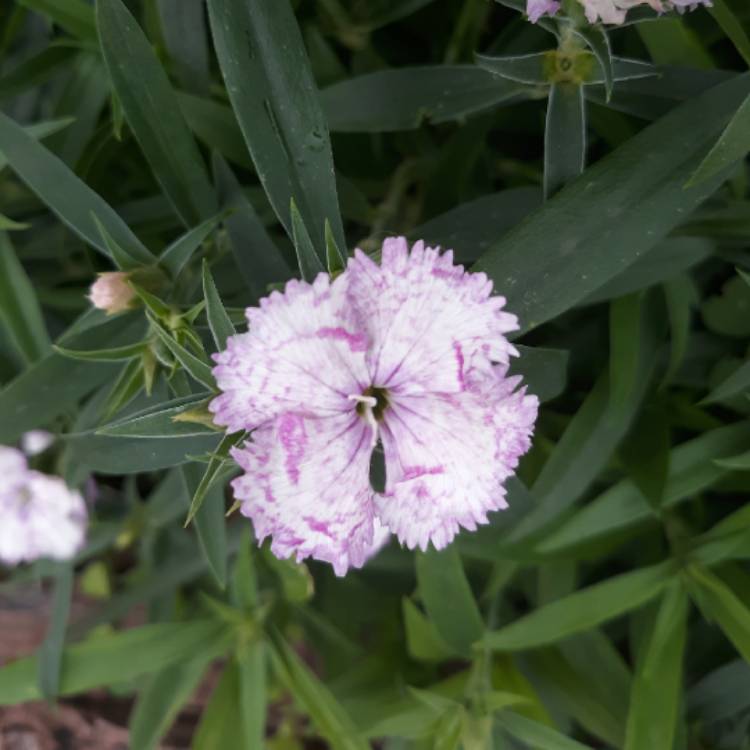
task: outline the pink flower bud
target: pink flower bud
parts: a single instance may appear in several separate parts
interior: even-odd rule
[[[115,314],[131,308],[135,294],[128,283],[130,275],[125,272],[101,272],[91,288],[88,296],[95,308],[103,310],[109,315]]]

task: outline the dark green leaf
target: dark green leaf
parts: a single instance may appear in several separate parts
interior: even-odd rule
[[[292,220],[288,209],[293,198],[311,234],[314,247],[321,262],[325,260],[324,224],[329,219],[338,245],[346,246],[339,212],[329,135],[297,23],[288,0],[209,0],[208,5],[215,48],[233,107],[259,176],[277,215],[291,238]]]
[[[47,700],[52,700],[58,695],[66,630],[72,599],[74,580],[74,573],[72,564],[62,563],[57,566],[54,578],[54,590],[50,618],[45,638],[39,650],[38,659],[39,672],[38,677],[40,694]]]
[[[0,320],[4,323],[12,341],[28,364],[37,361],[50,352],[50,342],[40,307],[32,284],[23,267],[18,260],[10,240],[4,232],[0,231]]]
[[[291,270],[278,249],[270,238],[253,207],[244,195],[240,186],[231,170],[220,158],[215,156],[214,161],[214,171],[222,208],[227,210],[229,215],[224,222],[229,236],[231,248],[238,268],[255,301],[267,293],[267,287],[270,283],[284,281],[290,277]]]
[[[117,244],[143,264],[153,263],[154,258],[111,207],[74,174],[63,162],[41,145],[20,126],[4,114],[0,113],[0,148],[7,161],[20,177],[56,215],[86,242],[108,256],[108,251],[92,218],[96,216]]]
[[[480,639],[485,630],[482,618],[463,569],[460,556],[455,545],[451,545],[440,551],[430,548],[425,552],[418,552],[415,561],[420,596],[430,619],[445,642],[459,653],[469,654],[474,643]]]
[[[569,182],[581,174],[584,169],[587,137],[586,132],[586,117],[582,85],[564,82],[554,82],[550,88],[545,129],[544,158],[544,196],[549,198]]]
[[[55,351],[67,358],[83,361],[112,362],[132,359],[141,355],[147,345],[144,341],[140,341],[133,344],[129,344],[121,347],[84,351],[70,349],[59,346],[54,346]]]
[[[733,113],[750,91],[750,74],[728,81],[682,105],[601,160],[542,209],[511,232],[480,259],[475,270],[485,270],[508,300],[508,308],[520,316],[522,330],[526,331],[556,317],[612,278],[659,243],[670,230],[717,188],[723,176],[719,176],[696,187],[685,189],[684,183]],[[689,133],[682,127],[684,122],[694,123]],[[549,239],[555,237],[555,250],[550,251]],[[644,152],[653,155],[647,161],[641,158]]]
[[[59,694],[66,695],[84,692],[100,686],[119,684],[142,675],[155,672],[170,664],[183,661],[224,636],[224,626],[216,621],[194,620],[190,622],[151,624],[111,634],[100,634],[95,638],[65,649]],[[0,703],[5,706],[37,700],[42,696],[35,682],[39,659],[32,656],[18,660],[0,670]]]
[[[282,638],[277,636],[274,640],[274,647],[270,650],[271,662],[277,678],[293,696],[295,700],[310,716],[318,731],[331,744],[332,750],[369,750],[369,743],[361,737],[350,717],[328,689]]]
[[[208,262],[204,259],[203,263],[202,274],[203,291],[206,304],[206,310],[209,326],[218,351],[226,349],[227,339],[237,333],[225,309],[209,269]]]
[[[121,0],[97,0],[97,26],[103,55],[114,87],[126,118],[158,181],[185,225],[192,226],[216,213],[215,198],[199,151],[182,116],[177,97],[149,42],[128,10]]]
[[[688,610],[688,600],[681,582],[677,581],[665,591],[634,680],[629,707],[625,750],[641,750],[645,748],[670,748],[674,746],[682,688],[682,671],[686,634],[686,622]]]
[[[324,266],[316,251],[306,227],[293,199],[292,198],[290,210],[292,229],[292,235],[301,277],[308,282],[312,282],[320,271],[324,271]]]
[[[220,655],[226,646],[220,642],[207,648],[202,646],[200,655],[184,662],[169,666],[153,676],[147,684],[140,692],[129,719],[130,741],[134,747],[144,750],[153,750],[158,747],[161,739],[170,727],[182,707],[195,691],[212,660]]]
[[[224,486],[214,485],[206,491],[205,500],[195,514],[194,523],[198,536],[202,552],[217,583],[222,590],[226,586],[227,572],[227,559],[228,553],[225,515]],[[182,468],[182,472],[188,497],[193,497],[201,481],[202,473],[200,465],[195,463],[189,463]]]
[[[740,106],[732,118],[717,142],[688,181],[688,186],[696,185],[720,173],[744,157],[750,150],[750,96]]]
[[[20,4],[30,9],[46,15],[55,23],[73,35],[84,41],[90,41],[96,39],[96,32],[93,12],[90,6],[82,0],[19,0]]]
[[[222,217],[214,217],[203,222],[180,237],[167,247],[159,258],[159,263],[169,274],[173,279],[177,277],[193,255],[201,246],[206,239],[216,228]]]
[[[430,66],[390,69],[348,79],[324,89],[321,93],[321,101],[331,130],[347,132],[374,132],[418,129],[425,121],[437,124],[477,113],[503,103],[509,104],[528,97],[527,88],[521,84],[505,81],[476,66],[461,65],[457,66]]]
[[[625,613],[638,608],[656,596],[669,582],[674,572],[674,566],[668,562],[616,576],[578,591],[541,607],[499,630],[488,633],[481,643],[494,650],[513,651],[534,648],[559,641],[577,633],[584,632]]]

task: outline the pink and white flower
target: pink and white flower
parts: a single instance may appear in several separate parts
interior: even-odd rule
[[[79,492],[69,489],[61,478],[46,475],[28,468],[24,455],[18,450],[5,446],[0,446],[0,472],[4,479],[0,487],[0,562],[10,565],[46,558],[65,560],[72,558],[83,544],[87,522],[86,506]]]
[[[591,23],[601,22],[606,24],[619,25],[623,24],[626,19],[627,11],[637,6],[647,5],[658,12],[693,10],[702,5],[711,7],[711,0],[578,0],[584,10],[587,20]],[[527,15],[532,22],[537,22],[542,15],[553,15],[560,9],[560,3],[555,0],[527,0]]]
[[[234,494],[242,503],[242,512],[252,519],[259,541],[271,535],[273,552],[280,557],[313,558],[331,563],[339,576],[365,562],[384,526],[409,548],[445,547],[462,527],[471,530],[488,521],[487,512],[507,507],[503,485],[529,447],[539,401],[519,387],[520,377],[507,377],[509,358],[517,353],[505,335],[518,328],[515,316],[503,310],[505,299],[492,295],[492,284],[483,273],[470,273],[453,264],[452,251],[442,254],[418,241],[410,250],[404,237],[385,240],[380,265],[357,249],[346,270],[333,281],[321,273],[312,284],[294,280],[246,312],[250,332],[230,337],[226,350],[215,356],[214,375],[222,392],[210,405],[215,421],[232,431],[253,430],[252,439],[232,454],[245,473],[233,482]],[[386,460],[385,492],[375,493],[369,481],[371,454],[380,439]]]
[[[553,15],[560,9],[560,3],[556,0],[527,0],[527,14],[531,23],[536,23],[542,15]]]

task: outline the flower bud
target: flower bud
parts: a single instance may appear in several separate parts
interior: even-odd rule
[[[106,272],[98,274],[97,280],[92,285],[88,296],[95,308],[103,310],[109,315],[118,313],[130,309],[133,305],[135,294],[128,282],[130,275],[126,272]]]

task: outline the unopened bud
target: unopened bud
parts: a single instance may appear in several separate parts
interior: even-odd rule
[[[135,294],[128,282],[130,274],[125,271],[100,273],[90,289],[89,298],[95,307],[104,311],[109,315],[115,314],[130,309],[133,305]]]

